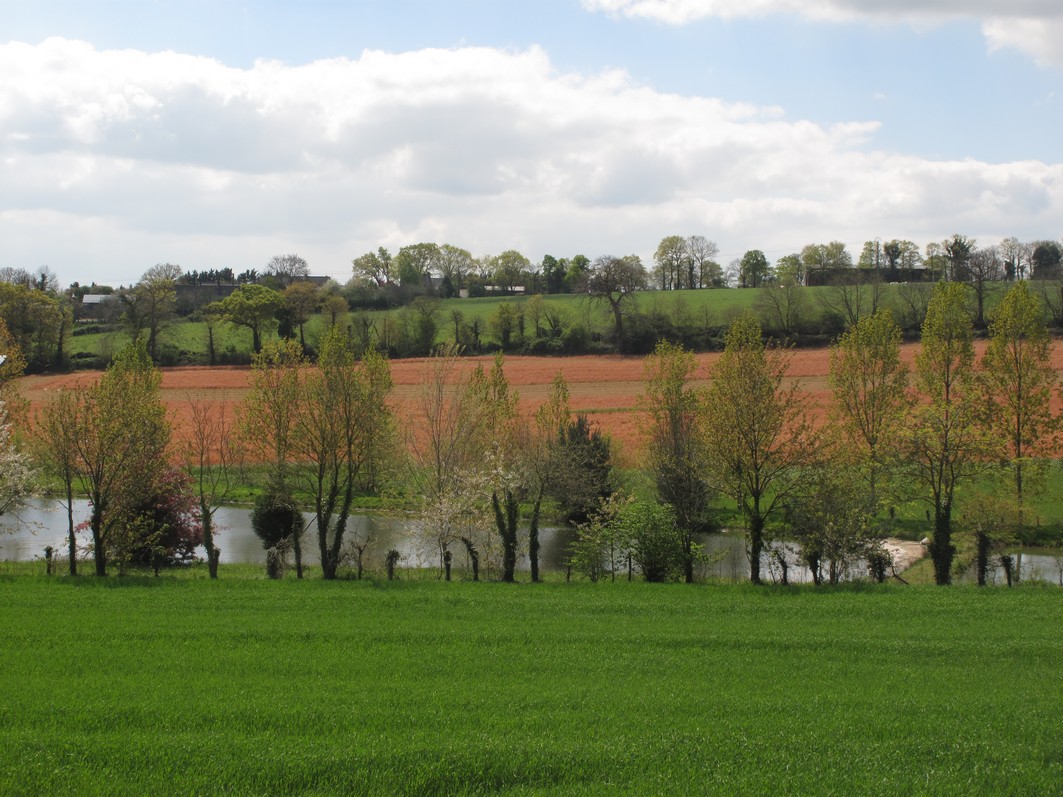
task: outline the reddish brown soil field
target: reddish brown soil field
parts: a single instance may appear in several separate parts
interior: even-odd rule
[[[513,389],[519,393],[521,409],[530,414],[546,398],[552,379],[559,370],[568,382],[573,410],[585,413],[620,446],[621,458],[634,461],[641,446],[636,399],[643,390],[644,357],[582,356],[561,358],[512,356],[505,359],[505,371]],[[162,397],[172,412],[178,437],[186,429],[190,401],[210,398],[232,406],[241,401],[248,389],[249,367],[181,367],[163,371]],[[818,418],[822,418],[830,401],[827,383],[829,349],[795,350],[787,376],[798,380]],[[402,427],[408,429],[428,361],[422,359],[392,361],[394,407]],[[98,372],[68,375],[24,377],[21,384],[23,395],[35,406],[46,400],[52,391],[99,378]],[[493,361],[488,357],[461,359],[454,378],[470,373],[479,363],[488,369]],[[699,354],[696,379],[705,383],[718,354]],[[1053,367],[1063,375],[1063,345],[1057,344],[1053,352]],[[914,343],[904,346],[902,356],[911,365],[918,347]],[[1063,402],[1057,394],[1052,401],[1058,412],[1063,406]]]

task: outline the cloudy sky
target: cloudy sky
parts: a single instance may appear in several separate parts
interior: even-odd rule
[[[776,259],[809,243],[841,239],[857,254],[864,240],[902,237],[924,244],[960,231],[986,245],[1012,235],[1025,240],[1063,237],[1063,4],[1058,0],[403,0],[282,2],[278,0],[0,0],[0,266],[51,267],[62,281],[129,283],[158,261],[186,268],[262,268],[275,253],[298,252],[316,273],[349,279],[351,259],[366,251],[427,241],[459,245],[480,256],[515,248],[530,257],[637,253],[648,262],[662,236],[701,234],[718,242],[724,263],[754,247]]]

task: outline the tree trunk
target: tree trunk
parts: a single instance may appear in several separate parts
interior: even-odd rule
[[[77,558],[75,528],[73,517],[73,506],[72,501],[73,497],[72,482],[68,479],[66,485],[68,528],[69,571],[70,576],[77,576]]]
[[[327,580],[335,579],[336,569],[335,563],[330,555],[330,550],[328,545],[327,534],[328,524],[319,513],[316,517],[318,532],[318,540],[320,561],[322,572],[322,577]]]
[[[298,580],[303,578],[302,554],[301,549],[301,540],[302,528],[293,529],[293,546],[296,565],[297,576]]]
[[[930,548],[935,574],[936,585],[949,585],[951,581],[951,567],[955,549],[951,542],[951,505],[935,506],[934,533]]]
[[[107,575],[106,568],[106,552],[101,533],[102,519],[101,511],[98,508],[98,502],[94,502],[92,514],[90,520],[90,526],[93,538],[93,549],[95,565],[95,572],[98,577],[104,577]]]
[[[217,579],[218,575],[218,562],[220,551],[214,546],[213,527],[213,518],[208,506],[205,498],[201,497],[200,502],[201,522],[203,530],[203,543],[207,553],[208,561],[208,570],[210,579]]]
[[[541,504],[541,496],[534,501],[529,532],[529,551],[531,582],[535,583],[540,582],[539,565],[539,553],[540,549],[539,532],[539,520]]]
[[[977,555],[976,559],[977,579],[978,586],[982,587],[986,586],[987,576],[989,565],[989,558],[990,542],[988,536],[985,532],[977,532],[976,537],[976,545]]]
[[[750,581],[754,584],[761,584],[760,567],[760,561],[763,548],[763,537],[764,519],[759,511],[759,506],[755,506],[750,516],[749,534],[750,548]]]
[[[492,493],[492,502],[495,514],[496,526],[499,532],[503,547],[503,565],[502,582],[511,583],[515,581],[517,526],[519,505],[511,492],[506,490],[504,494],[504,510],[496,491]]]
[[[470,558],[473,572],[473,581],[476,582],[479,580],[479,554],[473,542],[468,537],[461,537],[461,540],[465,546],[468,554]]]
[[[694,567],[693,544],[693,539],[689,532],[684,532],[684,577],[685,583],[690,584],[694,583]]]

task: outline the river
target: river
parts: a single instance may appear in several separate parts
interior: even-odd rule
[[[57,559],[65,561],[67,553],[67,520],[65,508],[58,500],[30,499],[17,513],[0,516],[0,561],[23,561],[42,560],[46,546],[51,546]],[[416,541],[411,531],[414,522],[405,517],[359,513],[350,518],[346,539],[368,539],[364,562],[367,569],[384,570],[384,556],[391,548],[399,551],[402,565],[410,567],[433,567],[439,565],[437,552],[426,551]],[[215,516],[216,544],[220,549],[222,563],[265,564],[265,552],[250,523],[250,510],[245,507],[224,506],[218,509]],[[737,581],[748,577],[749,565],[744,538],[739,534],[710,534],[698,538],[712,564],[702,565],[700,576]],[[576,533],[571,529],[546,527],[540,531],[541,548],[540,561],[543,571],[564,571],[566,567],[566,549]],[[1034,578],[1063,585],[1063,556],[1023,552],[1020,563],[1022,580]],[[312,523],[303,538],[304,562],[312,566],[319,561],[315,530]],[[790,564],[788,576],[792,583],[804,583],[812,580],[808,569],[798,563]],[[773,582],[780,577],[776,564],[766,555],[762,563],[762,579]],[[468,568],[464,547],[460,543],[451,546],[455,568]],[[75,499],[75,524],[88,520],[89,513],[88,501]],[[89,558],[90,534],[86,531],[78,534],[82,558]],[[1003,571],[998,565],[990,576],[997,583],[1004,583]],[[847,578],[864,577],[866,572],[857,567],[847,574]],[[526,552],[517,566],[526,571],[530,567]],[[798,559],[791,549],[786,557],[791,563]],[[205,551],[200,547],[198,554],[205,559]],[[966,573],[960,580],[970,580]]]

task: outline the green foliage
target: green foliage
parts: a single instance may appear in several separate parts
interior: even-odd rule
[[[234,325],[245,327],[251,331],[253,352],[257,353],[261,350],[263,333],[271,322],[276,312],[283,304],[283,297],[278,291],[255,283],[241,286],[217,304],[219,311],[226,321]]]
[[[691,387],[690,383],[697,368],[697,361],[692,353],[670,343],[661,342],[645,363],[646,392],[639,397],[638,407],[643,413],[643,434],[647,441],[647,460],[657,486],[658,499],[671,507],[684,540],[686,581],[693,581],[693,562],[692,535],[708,528],[711,490],[706,480],[708,452],[705,446],[703,393]]]
[[[274,480],[256,497],[251,514],[251,524],[254,531],[261,541],[265,549],[276,548],[283,545],[295,535],[300,534],[305,526],[303,515],[298,509],[290,492],[283,483]]]
[[[965,286],[959,283],[938,283],[928,306],[920,351],[916,359],[916,383],[927,402],[916,407],[911,425],[907,426],[904,455],[911,474],[932,506],[934,525],[931,550],[937,584],[949,584],[955,548],[952,542],[952,515],[958,487],[982,470],[993,453],[991,443],[976,425],[977,400],[973,370],[974,355],[972,321],[967,309]]]
[[[711,372],[712,382],[705,398],[705,445],[710,480],[721,493],[735,498],[744,513],[750,544],[750,578],[755,584],[760,582],[760,559],[767,522],[800,484],[803,471],[820,456],[821,439],[809,422],[805,401],[796,382],[786,387],[783,383],[788,360],[784,352],[767,347],[762,339],[760,325],[754,317],[744,316],[733,323],[727,333],[725,350]]]
[[[882,486],[880,482],[899,454],[901,431],[911,404],[907,396],[908,372],[900,357],[901,331],[888,310],[883,309],[861,319],[841,337],[831,351],[829,382],[834,397],[834,410],[840,441],[861,471],[861,475],[867,482],[869,498],[873,504],[877,503]]]
[[[550,464],[554,474],[549,481],[549,492],[558,503],[563,521],[568,525],[585,524],[612,492],[612,471],[610,441],[598,428],[593,427],[585,414],[579,414],[565,425],[561,431],[554,459]]]
[[[678,526],[674,510],[668,505],[652,502],[635,501],[621,507],[615,521],[618,527],[620,538],[626,541],[633,560],[647,582],[661,582],[677,580],[682,577],[687,562],[686,537]]]
[[[1061,418],[1052,411],[1051,400],[1058,378],[1051,361],[1051,341],[1040,302],[1030,291],[1025,281],[1014,284],[1007,292],[993,313],[989,329],[989,341],[985,351],[979,376],[983,402],[980,409],[982,422],[995,437],[1003,442],[1008,462],[1014,478],[1016,503],[1022,504],[1025,493],[1043,486],[1043,463],[1037,460],[1052,450],[1059,433]]]

